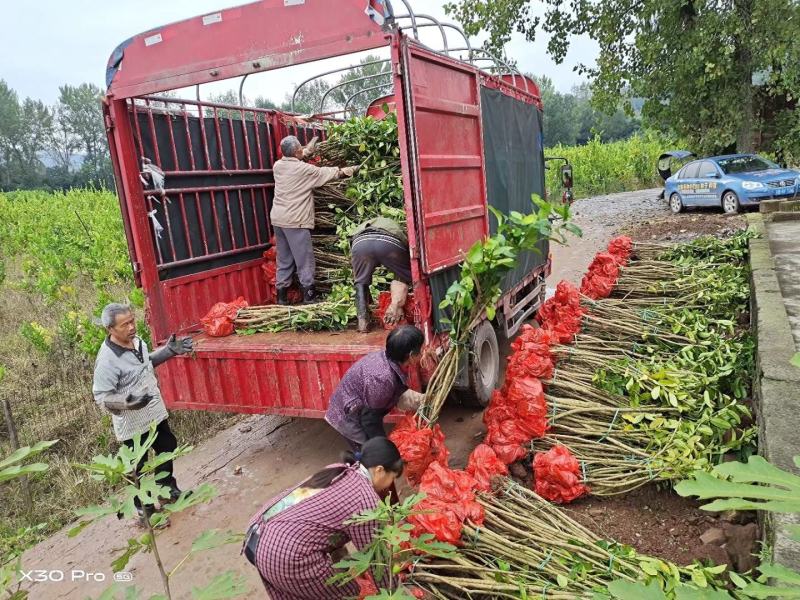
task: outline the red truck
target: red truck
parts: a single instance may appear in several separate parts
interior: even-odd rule
[[[294,133],[303,141],[323,131],[335,113],[302,119],[289,112],[200,101],[199,84],[236,78],[243,82],[251,74],[379,48],[389,49],[387,83],[393,93],[374,102],[368,113],[387,102],[397,114],[417,322],[434,348],[446,344],[446,325],[437,306],[457,274],[464,251],[495,227],[487,206],[530,213],[530,194],[545,195],[541,99],[535,82],[473,47],[458,28],[412,11],[405,0],[406,14],[395,14],[389,0],[263,0],[159,27],[130,38],[113,51],[108,64],[104,115],[122,215],[135,277],[146,297],[146,317],[154,342],[162,342],[173,332],[194,334],[196,355],[165,364],[160,383],[167,406],[177,408],[321,417],[341,376],[361,356],[383,347],[386,332],[293,332],[212,338],[198,332],[200,320],[215,303],[243,296],[253,305],[264,303],[269,293],[261,268],[271,235],[269,213],[274,184],[272,169],[280,139]],[[471,350],[455,387],[463,395],[485,405],[497,381],[500,369],[497,335],[511,336],[542,301],[550,265],[547,241],[542,242],[540,252],[527,254],[506,281],[495,321],[482,323],[474,332]],[[418,39],[425,26],[441,32],[443,48],[429,48]],[[155,190],[146,163],[157,166],[164,174],[164,195]],[[157,94],[197,85],[195,100]],[[460,35],[464,47],[451,47],[446,30]]]

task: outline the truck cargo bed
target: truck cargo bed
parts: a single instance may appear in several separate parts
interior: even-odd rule
[[[351,365],[366,354],[384,348],[386,332],[381,330],[362,335],[352,328],[341,332],[298,332],[264,333],[213,338],[203,334],[194,337],[196,355],[169,361],[159,369],[159,381],[170,408],[256,413],[282,414],[291,416],[320,417],[324,415],[328,401],[343,375]]]

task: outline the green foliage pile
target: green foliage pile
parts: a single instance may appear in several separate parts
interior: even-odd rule
[[[678,481],[699,469],[709,470],[729,453],[751,454],[756,433],[748,403],[754,366],[754,343],[746,326],[749,290],[746,261],[749,233],[743,232],[727,239],[705,238],[667,250],[661,246],[636,245],[632,261],[623,269],[611,298],[597,301],[585,300],[586,315],[574,345],[557,348],[558,366],[548,386],[548,402],[552,407],[552,430],[533,446],[540,451],[559,443],[569,447],[584,465],[587,480],[595,496],[622,493],[655,479]]]
[[[388,217],[405,226],[406,221],[400,163],[396,115],[389,113],[379,121],[370,116],[352,118],[344,122],[330,125],[325,140],[317,145],[315,159],[321,166],[359,166],[358,170],[352,178],[333,181],[315,191],[315,229],[312,237],[317,265],[317,290],[326,294],[325,301],[305,307],[288,310],[275,307],[252,307],[242,312],[236,322],[237,333],[244,334],[302,329],[307,330],[344,329],[355,316],[353,281],[349,254],[350,237],[358,226],[365,221],[379,216]],[[373,279],[372,296],[375,300],[380,292],[387,289],[387,273],[381,268]]]
[[[599,137],[595,137],[583,146],[568,146],[556,145],[545,150],[545,157],[566,157],[573,166],[575,198],[583,198],[601,194],[629,191],[663,186],[663,182],[657,172],[656,165],[659,155],[674,146],[670,140],[650,132],[632,136],[626,140],[607,143],[603,143]],[[546,172],[546,187],[550,194],[559,196],[561,188],[560,174],[557,167],[551,167]]]

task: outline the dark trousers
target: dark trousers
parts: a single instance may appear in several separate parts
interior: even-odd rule
[[[156,437],[151,449],[157,453],[173,452],[177,447],[177,441],[168,424],[168,420],[164,419],[156,426]],[[168,486],[173,489],[177,488],[177,483],[173,475],[173,461],[167,461],[157,467],[156,472],[167,472],[169,476],[159,480],[158,484]],[[145,455],[137,466],[137,474],[147,460],[147,455]],[[134,445],[133,440],[126,440],[122,443],[132,449]],[[141,505],[138,496],[135,500],[135,504],[138,509]],[[145,438],[146,434],[141,436]]]
[[[355,284],[371,285],[373,273],[378,266],[383,266],[393,273],[397,280],[410,285],[412,281],[409,247],[390,235],[374,231],[369,230],[356,236],[351,243],[351,260]]]

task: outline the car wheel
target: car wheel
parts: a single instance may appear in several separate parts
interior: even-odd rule
[[[670,209],[673,213],[682,213],[685,207],[678,193],[673,193],[670,197],[669,203]]]
[[[723,194],[722,201],[722,207],[725,213],[731,214],[735,214],[740,212],[740,203],[738,197],[734,191],[728,191]]]

